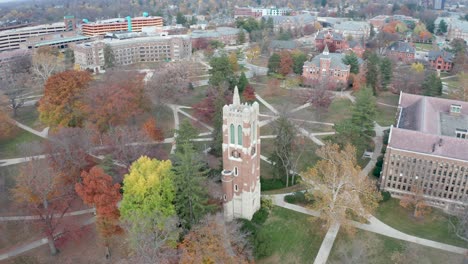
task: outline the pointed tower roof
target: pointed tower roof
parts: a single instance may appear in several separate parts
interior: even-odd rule
[[[329,55],[329,51],[328,44],[326,44],[324,49],[322,53],[325,55]]]
[[[233,100],[233,105],[237,106],[240,105],[240,100],[238,88],[236,85],[234,89]]]

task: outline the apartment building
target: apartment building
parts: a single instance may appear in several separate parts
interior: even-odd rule
[[[114,64],[118,66],[123,65],[128,65],[143,62],[174,61],[187,59],[191,57],[191,42],[189,37],[184,35],[173,35],[169,36],[150,36],[121,39],[106,39],[99,41],[74,45],[71,46],[75,56],[75,63],[79,69],[90,69],[94,71],[102,70],[105,63],[104,50],[107,44],[112,50],[115,58]]]
[[[396,199],[417,194],[422,196],[429,205],[441,208],[449,212],[466,210],[468,203],[468,102],[401,93],[400,97],[397,124],[391,127],[380,183],[380,188],[391,193]]]
[[[81,29],[83,35],[88,36],[96,36],[105,35],[106,33],[113,32],[126,31],[133,32],[142,32],[142,29],[146,27],[163,27],[163,18],[156,16],[148,16],[148,14],[144,12],[143,16],[133,18],[129,17],[123,18],[117,18],[102,20],[95,22],[82,24]]]

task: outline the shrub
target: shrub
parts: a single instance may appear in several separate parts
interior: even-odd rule
[[[259,230],[259,231],[255,237],[254,241],[255,253],[255,258],[258,259],[262,258],[267,257],[273,254],[273,248],[271,244],[272,239],[271,235],[267,232],[262,232],[262,230]]]
[[[270,190],[280,189],[285,187],[285,185],[281,180],[277,179],[262,179],[261,177],[261,191],[265,191]]]
[[[251,222],[258,225],[262,225],[267,220],[269,213],[268,209],[264,208],[260,208],[260,210],[259,210],[253,215],[252,220]]]
[[[285,196],[285,201],[292,204],[303,204],[307,202],[307,199],[304,192],[300,192],[300,191],[298,192],[293,193],[295,194]]]
[[[272,200],[268,197],[262,197],[261,200],[261,208],[264,208],[268,210],[269,212],[273,208],[273,204]]]
[[[374,168],[372,174],[374,177],[379,178],[380,176],[380,175],[382,168],[377,166],[375,167]]]
[[[381,191],[382,198],[381,202],[385,202],[389,200],[390,200],[391,196],[390,192],[384,191],[382,193]]]

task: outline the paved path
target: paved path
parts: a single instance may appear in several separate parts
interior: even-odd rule
[[[179,110],[178,106],[170,104],[171,105],[168,105],[171,109],[173,113],[174,121],[174,138],[176,138],[177,134],[176,132],[179,128],[180,123],[178,114],[178,110]],[[176,149],[176,145],[174,140],[174,143],[171,148],[170,154],[174,154]]]
[[[385,106],[394,108],[398,108],[398,106],[388,104],[379,102],[376,102],[377,104]]]
[[[348,222],[357,228],[390,237],[414,243],[421,245],[446,251],[458,254],[468,254],[468,249],[434,241],[406,234],[389,226],[373,216],[371,216],[367,219],[369,222],[369,224],[365,224],[350,220]],[[284,200],[284,196],[289,195],[287,192],[286,194],[268,195],[268,197],[272,198],[273,204],[288,209],[317,217],[321,214],[316,211],[305,208],[304,207],[287,203]]]
[[[0,216],[0,221],[16,221],[33,220],[37,220],[41,218],[38,216]],[[92,208],[88,209],[82,210],[66,213],[63,215],[64,217],[81,215],[86,214],[94,213],[95,212],[95,208]],[[62,215],[60,214],[55,214],[54,217],[59,217]]]
[[[48,127],[46,128],[42,131],[41,132],[33,129],[32,128],[21,123],[17,121],[15,121],[16,126],[20,127],[20,128],[29,132],[42,138],[46,138],[48,137],[48,133],[49,129]]]
[[[306,104],[300,106],[290,111],[290,113],[294,113],[301,110],[306,108],[312,105],[310,103],[306,103]]]
[[[315,143],[320,146],[322,146],[325,144],[317,138],[314,134],[309,132],[303,128],[298,126],[296,126],[299,132],[306,137],[310,139]]]
[[[277,110],[270,104],[266,101],[259,95],[256,92],[255,94],[256,98],[271,111],[275,114],[277,115],[279,114]]]
[[[327,261],[338,233],[340,226],[338,223],[334,223],[328,230],[322,243],[318,253],[314,261],[314,264],[325,264]]]
[[[377,136],[373,137],[374,145],[374,150],[372,154],[371,159],[367,164],[362,170],[361,172],[361,176],[367,176],[375,166],[376,163],[378,158],[381,154],[381,152],[383,145],[383,131],[389,128],[390,127],[382,127],[375,122],[375,125],[374,130]]]

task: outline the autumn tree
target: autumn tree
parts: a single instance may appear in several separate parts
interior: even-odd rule
[[[290,53],[286,51],[284,51],[280,53],[280,58],[279,73],[285,76],[292,72],[293,62],[293,60]]]
[[[112,177],[106,174],[103,169],[97,166],[93,166],[89,172],[84,171],[81,173],[82,181],[81,183],[76,183],[75,188],[76,192],[81,198],[85,204],[96,208],[97,220],[97,228],[99,233],[103,239],[106,247],[109,245],[109,240],[113,235],[121,233],[122,230],[118,223],[120,215],[117,205],[121,198],[120,190],[120,186],[118,183],[114,184]]]
[[[392,85],[394,89],[393,92],[397,92],[402,91],[407,93],[418,94],[422,94],[422,84],[424,80],[424,70],[420,71],[412,66],[410,69],[406,68],[402,68],[400,67],[395,69],[394,75],[399,77],[397,78],[393,78]]]
[[[50,48],[46,47],[40,47],[34,54],[32,58],[32,71],[39,79],[42,83],[46,83],[49,77],[56,73],[61,71],[64,69],[64,65],[63,60],[55,51]]]
[[[278,73],[280,68],[281,60],[281,58],[279,54],[275,53],[271,55],[268,62],[268,73]]]
[[[233,52],[229,54],[228,59],[229,57],[229,62],[233,71],[235,72],[239,71],[239,66],[237,57],[235,53]]]
[[[10,139],[15,136],[18,130],[16,126],[14,125],[12,120],[10,118],[7,113],[6,113],[0,109],[0,141]]]
[[[149,107],[149,103],[146,99],[144,89],[143,76],[138,74],[130,74],[123,72],[113,72],[106,77],[103,81],[98,83],[87,90],[83,100],[83,110],[86,116],[86,119],[90,127],[95,128],[101,135],[109,129],[116,126],[125,125],[135,120],[136,116],[146,111]]]
[[[333,95],[327,88],[327,82],[325,81],[321,81],[323,82],[320,82],[313,88],[305,91],[303,94],[304,103],[309,103],[316,109],[317,109],[319,114],[327,110],[330,105],[332,101]]]
[[[206,183],[208,171],[205,168],[205,164],[200,160],[200,156],[196,153],[192,142],[187,142],[177,147],[181,151],[177,151],[173,158],[173,168],[175,176],[174,180],[175,192],[174,202],[176,211],[184,229],[188,230],[193,226],[200,221],[203,216],[210,210],[210,206],[208,204],[208,193],[206,187]]]
[[[413,193],[411,194],[405,194],[400,200],[400,205],[407,209],[413,210],[413,217],[421,217],[425,215],[430,212],[430,208],[426,201],[424,197],[424,192],[423,187],[419,184],[417,180],[417,175],[414,179],[410,179],[409,183],[411,186],[407,189]]]
[[[322,159],[317,162],[315,166],[307,170],[302,176],[304,184],[309,188],[313,190],[313,207],[321,212],[320,217],[330,226],[335,223],[346,226],[348,222],[345,220],[352,215],[367,218],[373,211],[378,206],[381,196],[376,187],[369,177],[361,176],[361,168],[357,165],[356,158],[356,149],[351,145],[347,145],[342,149],[336,144],[327,143],[317,151],[317,155]]]
[[[161,107],[165,103],[176,102],[179,96],[188,92],[189,76],[189,69],[187,64],[179,62],[172,62],[168,63],[165,63],[156,71],[150,77],[146,84],[146,89],[148,96],[151,100],[157,107]],[[155,118],[158,119],[158,116]],[[146,77],[148,78],[148,74]]]
[[[143,254],[148,258],[152,258],[159,256],[166,247],[174,246],[178,235],[178,231],[176,227],[176,210],[174,204],[175,193],[174,178],[171,161],[161,161],[142,156],[131,165],[129,173],[124,176],[123,185],[123,197],[120,206],[121,219],[127,224],[124,226],[128,233],[131,244],[136,254]],[[145,245],[149,244],[148,247],[142,248],[139,244],[142,237],[146,241]]]
[[[193,228],[185,237],[180,246],[181,251],[180,263],[184,264],[193,263],[249,263],[253,261],[252,252],[252,248],[248,240],[247,234],[241,228],[240,222],[225,222],[221,214],[217,214],[208,216],[199,224]]]
[[[20,174],[16,178],[16,186],[12,191],[15,202],[27,208],[32,215],[38,216],[39,220],[36,222],[38,226],[46,236],[51,254],[55,256],[58,252],[55,243],[55,237],[61,231],[60,228],[62,226],[64,214],[69,210],[73,197],[73,186],[65,184],[61,179],[60,175],[55,172],[48,166],[47,162],[39,161],[33,159],[26,164],[21,170]]]
[[[152,140],[160,142],[164,140],[164,135],[162,129],[157,127],[155,118],[149,118],[143,125],[143,127],[142,127],[145,132]]]
[[[257,58],[260,54],[260,46],[258,45],[254,45],[253,47],[249,49],[246,53],[246,56],[249,61],[251,61]]]
[[[91,76],[89,72],[85,71],[78,71],[70,70],[63,72],[51,76],[47,81],[45,87],[44,96],[40,99],[38,108],[40,120],[45,124],[54,127],[60,126],[69,127],[79,127],[83,125],[84,117],[82,110],[82,101],[81,99],[91,80]]]
[[[252,85],[248,84],[245,89],[243,93],[242,94],[243,99],[247,102],[249,103],[253,103],[256,100],[255,91]]]

